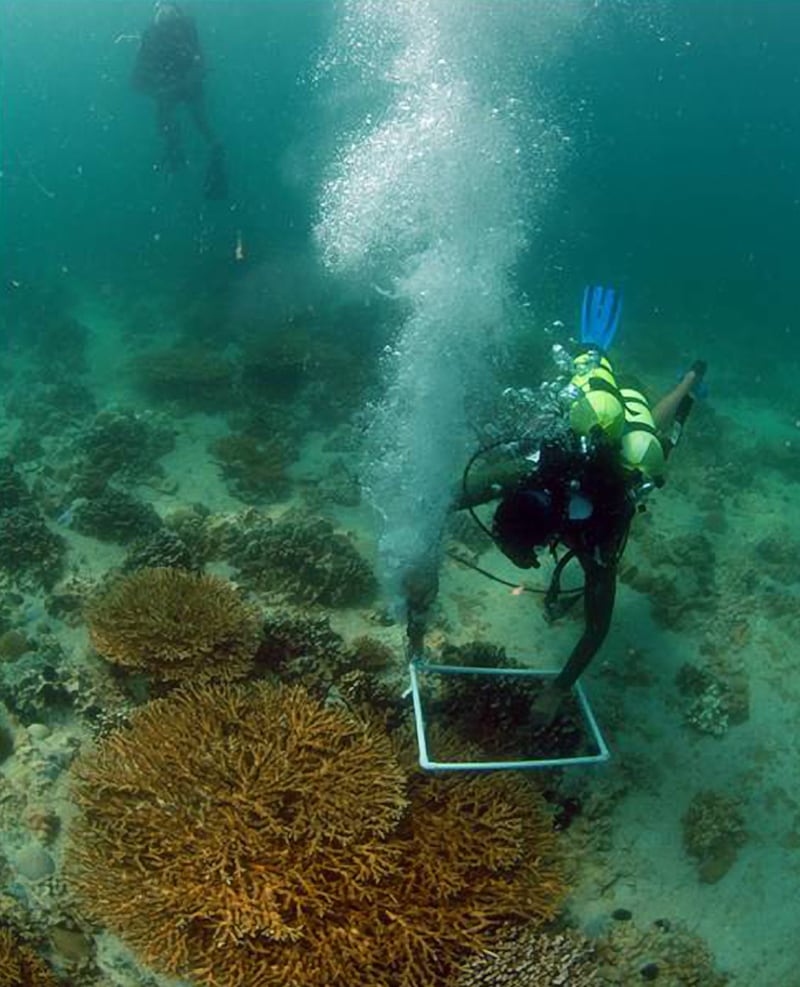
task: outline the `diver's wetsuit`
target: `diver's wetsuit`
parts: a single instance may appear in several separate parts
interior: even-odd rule
[[[183,13],[177,14],[171,18],[154,22],[147,27],[142,35],[133,74],[133,83],[136,88],[150,95],[158,97],[169,97],[176,101],[195,99],[202,96],[203,60],[196,27],[192,18]]]
[[[205,65],[194,20],[171,4],[173,16],[158,18],[146,28],[142,36],[132,76],[133,87],[153,97],[156,101],[157,127],[164,144],[163,165],[171,173],[186,164],[176,109],[182,102],[188,107],[198,131],[212,151],[205,183],[206,198],[224,198],[227,191],[223,162],[223,151],[211,127],[206,114],[203,86]]]
[[[501,498],[494,517],[493,531],[497,544],[515,564],[525,569],[537,565],[535,550],[543,545],[566,547],[568,553],[558,565],[546,601],[546,611],[552,620],[566,609],[559,606],[560,576],[565,562],[576,557],[584,572],[584,632],[553,684],[561,691],[569,690],[594,657],[608,634],[615,600],[617,567],[635,511],[631,476],[622,466],[617,447],[598,432],[589,442],[572,435],[542,442],[537,455],[517,462],[492,481],[491,471],[463,494],[457,506],[458,510]]]

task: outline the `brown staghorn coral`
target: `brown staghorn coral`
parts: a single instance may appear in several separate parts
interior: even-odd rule
[[[71,835],[70,874],[89,914],[121,934],[148,961],[170,972],[191,972],[210,983],[250,983],[279,943],[291,942],[315,916],[329,911],[331,900],[347,899],[360,880],[378,880],[392,862],[392,853],[381,851],[380,839],[392,830],[405,806],[405,779],[387,737],[372,733],[363,723],[312,701],[303,690],[261,686],[249,690],[221,685],[182,689],[135,712],[130,729],[120,731],[76,764],[76,801],[84,812]]]
[[[564,895],[552,825],[538,793],[526,781],[506,775],[436,776],[414,771],[409,790],[411,806],[394,839],[402,849],[402,866],[393,881],[387,882],[373,927],[382,934],[373,947],[379,956],[392,956],[405,977],[388,981],[376,974],[366,982],[407,986],[450,984],[455,970],[466,954],[484,950],[508,922],[542,922],[555,916]],[[396,905],[386,908],[386,892]]]
[[[358,983],[395,987],[445,987],[463,955],[490,943],[494,930],[516,919],[542,919],[554,914],[562,887],[552,860],[554,837],[538,798],[517,780],[485,777],[443,780],[406,771],[386,733],[340,709],[324,708],[301,689],[262,685],[248,689],[231,685],[186,687],[135,712],[131,725],[80,758],[74,770],[79,817],[72,830],[66,871],[89,916],[119,933],[150,965],[216,987],[337,987]]]
[[[59,982],[41,959],[6,926],[1,926],[0,931],[0,987],[57,987]]]
[[[258,613],[242,601],[233,585],[218,577],[178,569],[157,567],[141,569],[120,580],[87,608],[90,636],[96,650],[114,664],[148,672],[164,680],[223,678],[243,676],[249,670],[260,641]]]

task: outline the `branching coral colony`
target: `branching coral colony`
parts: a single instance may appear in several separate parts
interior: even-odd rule
[[[300,688],[261,684],[247,688],[228,684],[188,687],[138,709],[129,727],[110,736],[80,758],[73,771],[79,815],[71,831],[65,872],[87,915],[121,936],[147,964],[213,987],[341,987],[358,983],[391,987],[434,987],[450,983],[461,958],[491,943],[497,930],[511,922],[552,918],[563,895],[551,823],[537,795],[520,781],[500,776],[442,780],[406,768],[387,734],[338,708],[325,708]]]
[[[122,579],[87,608],[91,640],[98,652],[115,664],[150,673],[157,678],[169,681],[240,677],[248,672],[260,641],[260,627],[257,612],[240,598],[234,586],[219,577],[170,568],[144,568]]]
[[[0,987],[58,987],[59,982],[41,959],[6,926],[0,926]]]

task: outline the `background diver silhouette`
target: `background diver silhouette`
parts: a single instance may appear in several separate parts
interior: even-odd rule
[[[575,395],[562,431],[520,444],[512,456],[465,477],[453,509],[460,510],[499,500],[489,532],[499,549],[520,568],[538,567],[537,549],[549,549],[555,559],[558,547],[566,550],[556,564],[549,589],[545,593],[545,617],[551,621],[564,614],[582,595],[584,607],[584,630],[564,666],[534,704],[531,720],[545,726],[555,717],[561,703],[601,647],[607,635],[614,608],[618,567],[632,521],[644,496],[651,488],[663,485],[665,460],[679,439],[707,366],[698,360],[675,387],[651,409],[641,391],[617,382],[607,356],[619,319],[622,298],[612,289],[589,287],[584,296],[581,333],[582,352],[575,360],[571,387]],[[412,658],[422,656],[428,613],[438,593],[438,559],[432,554],[408,573],[405,582],[408,650]],[[582,594],[561,595],[560,579],[566,565],[575,558],[583,570],[584,584]]]
[[[176,2],[156,2],[152,21],[142,34],[134,66],[132,79],[133,87],[155,99],[157,130],[163,142],[162,167],[169,173],[175,172],[186,164],[178,113],[179,105],[184,104],[209,149],[209,158],[204,181],[204,194],[207,199],[217,200],[226,198],[228,189],[223,147],[217,138],[208,120],[204,96],[203,81],[207,71],[194,20]]]

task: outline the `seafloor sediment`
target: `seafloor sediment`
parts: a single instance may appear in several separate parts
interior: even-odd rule
[[[0,906],[0,984],[65,982],[76,985],[203,984],[265,984],[464,985],[797,983],[796,965],[783,947],[793,940],[800,814],[793,777],[799,525],[792,506],[800,479],[796,420],[727,386],[697,409],[671,465],[669,484],[637,519],[624,561],[614,626],[585,683],[614,756],[606,766],[525,777],[428,781],[415,770],[410,748],[403,631],[378,591],[373,522],[361,495],[362,434],[357,415],[381,387],[375,355],[340,329],[345,313],[270,326],[244,327],[234,343],[186,324],[164,337],[166,303],[152,298],[147,305],[40,309],[36,333],[18,334],[0,361],[5,380],[0,428]],[[468,646],[540,667],[557,667],[580,629],[577,613],[548,627],[532,594],[510,592],[447,555],[429,639],[435,653]],[[517,582],[519,574],[459,519],[448,539],[456,554]],[[370,808],[360,821],[342,813],[337,791]],[[229,813],[231,839],[209,836],[216,811]],[[206,793],[195,815],[181,815],[193,791]],[[257,802],[269,765],[270,808]]]

